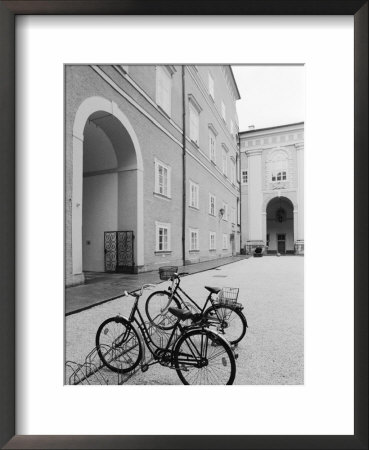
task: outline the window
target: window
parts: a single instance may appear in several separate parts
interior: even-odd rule
[[[224,202],[223,203],[222,209],[224,210],[223,219],[224,220],[228,221],[228,204]]]
[[[222,173],[225,175],[227,175],[227,162],[228,158],[227,151],[225,148],[222,148]]]
[[[248,172],[249,171],[245,170],[243,171],[242,172],[242,184],[247,184],[248,182]]]
[[[214,80],[212,76],[209,71],[208,76],[208,88],[210,96],[214,99],[215,99],[214,88]]]
[[[222,100],[221,105],[221,114],[224,121],[226,121],[226,108],[224,103]]]
[[[241,211],[240,206],[240,200],[241,199],[237,198],[237,224],[240,225],[241,219],[240,215]]]
[[[198,111],[192,103],[191,102],[189,106],[190,116],[190,139],[198,145],[199,145],[199,113]]]
[[[236,223],[236,211],[234,207],[231,207],[231,223],[234,224]]]
[[[209,154],[210,160],[215,162],[216,158],[216,136],[213,130],[209,126]]]
[[[228,234],[223,234],[222,245],[223,250],[227,250],[228,248]]]
[[[166,223],[164,223],[156,222],[156,251],[170,251],[170,224]]]
[[[235,161],[232,156],[232,158],[230,160],[230,179],[233,184],[235,184],[236,180],[236,168]]]
[[[210,232],[209,235],[209,250],[216,250],[216,233],[214,232]]]
[[[171,171],[170,167],[155,158],[155,193],[168,197],[172,196],[171,195]]]
[[[169,115],[171,114],[171,87],[172,83],[171,76],[165,66],[157,66],[156,71],[156,101],[159,106]]]
[[[214,195],[210,193],[209,194],[209,214],[213,216],[215,216],[216,206],[216,199]]]
[[[199,249],[199,230],[197,229],[190,229],[190,251],[198,251]]]
[[[287,173],[288,161],[285,153],[281,151],[276,151],[272,156],[271,163],[270,161],[271,167],[271,181],[274,182],[284,181],[287,180]]]
[[[190,206],[194,208],[199,208],[199,185],[191,181],[190,182]]]

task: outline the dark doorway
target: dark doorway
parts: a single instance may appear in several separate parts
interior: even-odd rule
[[[287,253],[286,252],[286,235],[284,234],[277,234],[277,236],[278,250],[277,248],[278,253],[283,254]]]

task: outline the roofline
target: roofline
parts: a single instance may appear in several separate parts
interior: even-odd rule
[[[230,70],[236,90],[238,97],[237,101],[238,100],[242,99],[241,98],[241,97],[237,84],[233,71],[232,67],[233,66],[229,65]]]
[[[304,121],[300,122],[281,125],[270,127],[263,128],[257,129],[253,129],[245,131],[239,132],[239,135],[262,131],[269,130],[291,126],[302,125],[304,124]]]

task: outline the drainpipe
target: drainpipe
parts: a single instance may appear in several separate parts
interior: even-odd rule
[[[239,173],[238,175],[239,179],[239,212],[240,216],[239,218],[240,226],[239,224],[240,238],[240,253],[241,255],[242,247],[242,222],[241,218],[242,214],[242,200],[241,202],[242,196],[242,180],[241,175],[242,177],[241,162],[241,149],[239,133],[237,137],[238,145],[238,149],[239,169],[238,167]]]
[[[186,264],[186,244],[185,240],[186,232],[186,112],[185,89],[185,67],[186,66],[182,65],[182,131],[183,129],[182,138],[183,155],[182,170],[182,179],[183,177],[182,190],[183,190],[182,195],[183,199],[182,200],[182,252],[183,266],[187,265]]]

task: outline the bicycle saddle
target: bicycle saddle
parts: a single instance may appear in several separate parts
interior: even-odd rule
[[[173,307],[169,307],[168,310],[169,312],[178,318],[182,321],[189,319],[193,317],[193,315],[190,311],[178,308]]]
[[[206,289],[210,292],[214,294],[216,294],[220,292],[221,288],[215,287],[205,286],[205,290]]]

